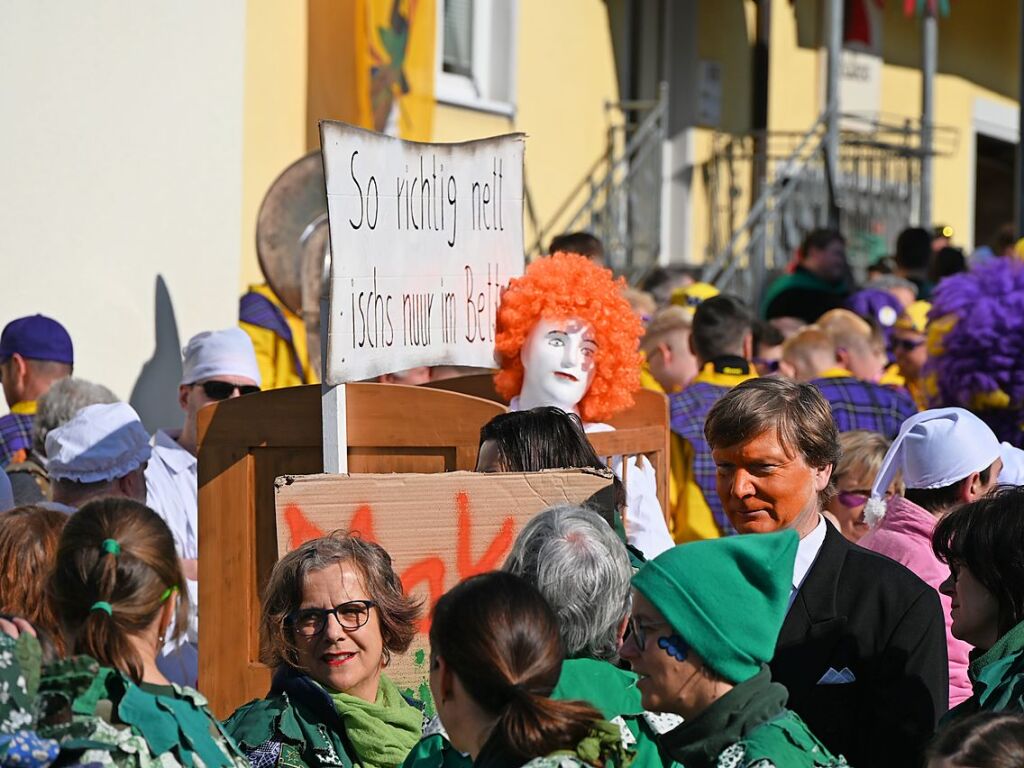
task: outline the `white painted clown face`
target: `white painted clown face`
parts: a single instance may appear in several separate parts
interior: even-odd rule
[[[520,408],[527,409],[542,406],[555,406],[567,412],[578,412],[578,406],[592,383],[595,373],[596,339],[590,326],[576,318],[553,320],[541,318],[533,327],[522,348],[521,358],[524,369],[523,387],[520,396]]]

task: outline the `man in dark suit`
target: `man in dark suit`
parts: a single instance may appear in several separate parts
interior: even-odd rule
[[[922,752],[948,702],[948,671],[943,617],[937,593],[901,564],[848,543],[820,513],[833,491],[832,470],[839,457],[838,434],[828,405],[814,386],[771,377],[747,381],[727,393],[709,412],[704,431],[717,467],[717,490],[728,518],[739,533],[763,533],[791,527],[801,536],[788,611],[771,664],[772,677],[790,690],[789,704],[833,753],[842,753],[851,765],[875,768],[916,766],[921,763]]]

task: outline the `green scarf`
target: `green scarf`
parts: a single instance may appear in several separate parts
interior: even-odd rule
[[[372,703],[347,694],[328,691],[336,709],[344,724],[346,735],[356,753],[359,764],[366,768],[392,768],[402,764],[408,754],[421,738],[422,728],[422,713],[407,702],[391,680],[382,674],[380,678],[377,699]]]
[[[786,688],[772,682],[767,666],[757,675],[737,685],[696,717],[682,724],[660,738],[660,743],[675,761],[690,768],[703,768],[715,765],[719,754],[726,748],[738,742],[756,727],[783,714],[788,695]]]

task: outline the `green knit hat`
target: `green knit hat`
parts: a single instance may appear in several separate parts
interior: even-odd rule
[[[671,626],[709,667],[730,682],[740,683],[756,675],[771,658],[787,611],[799,538],[793,530],[778,533],[740,535],[685,544],[666,551],[642,567],[632,580],[633,586],[663,614]]]

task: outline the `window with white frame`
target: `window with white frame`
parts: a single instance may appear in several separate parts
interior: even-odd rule
[[[514,91],[515,55],[518,0],[438,0],[437,39],[437,63],[435,95],[439,102],[510,115],[514,113]]]

